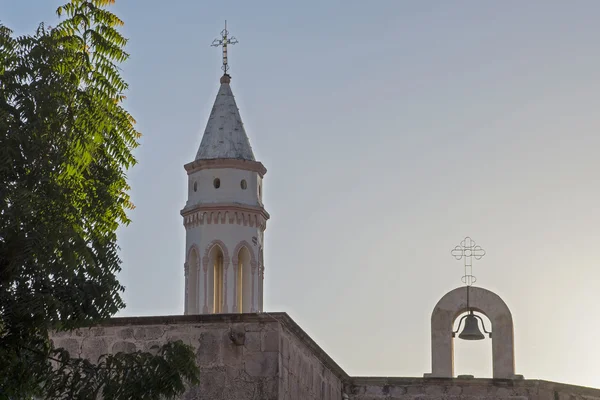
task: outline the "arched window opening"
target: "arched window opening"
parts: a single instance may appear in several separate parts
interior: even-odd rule
[[[244,246],[239,251],[237,256],[238,258],[237,279],[237,307],[240,313],[246,313],[251,312],[252,306],[252,283],[251,260],[251,256],[249,250]]]
[[[209,251],[208,278],[208,291],[207,295],[209,303],[209,309],[214,313],[221,313],[223,309],[223,290],[224,286],[223,283],[224,277],[223,258],[223,252],[220,246],[216,245]]]
[[[479,323],[478,325],[481,332],[485,334],[485,339],[481,340],[463,340],[459,338],[459,332],[454,336],[454,350],[455,376],[464,375],[471,375],[477,378],[490,378],[493,376],[492,351],[492,342]],[[486,328],[488,331],[492,330],[491,322],[484,314],[475,312],[483,319]],[[460,314],[455,320],[453,326],[453,331],[457,330],[460,319],[468,313],[466,312]],[[460,330],[464,329],[464,320]]]
[[[200,314],[199,303],[199,264],[199,255],[197,252],[195,247],[192,247],[188,254],[187,264],[188,272],[187,282],[188,296],[188,314]]]

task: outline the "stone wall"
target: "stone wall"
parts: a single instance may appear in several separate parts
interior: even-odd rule
[[[355,377],[346,385],[345,390],[351,400],[446,400],[499,400],[504,399],[527,400],[595,400],[600,399],[600,390],[551,382],[536,380],[473,379],[397,378],[363,378]]]
[[[56,346],[65,348],[74,356],[80,356],[96,361],[100,355],[121,351],[150,350],[153,346],[180,339],[194,348],[201,373],[199,385],[188,389],[181,399],[191,400],[388,400],[600,400],[600,390],[537,380],[511,379],[394,378],[364,377],[350,377],[285,313],[263,313],[259,314],[219,314],[158,317],[114,318],[92,328],[54,334],[52,338]]]
[[[186,400],[198,399],[223,400],[340,400],[342,396],[342,380],[349,377],[285,313],[266,314],[229,314],[156,317],[113,318],[96,327],[54,334],[52,338],[56,347],[64,347],[74,356],[85,357],[94,363],[102,354],[140,350],[145,351],[170,341],[181,340],[195,349],[201,382],[197,387],[190,387],[182,398]]]
[[[95,361],[102,354],[123,351],[148,350],[153,346],[180,339],[184,342],[194,347],[200,369],[200,385],[188,389],[182,399],[198,399],[223,400],[227,399],[278,400],[279,351],[278,353],[279,327],[278,321],[261,318],[254,314],[247,315],[219,315],[197,316],[120,318],[111,319],[101,326],[56,334],[52,337],[56,346],[66,348],[70,353]],[[237,338],[242,339],[236,345],[230,338],[230,333],[236,333]]]
[[[345,372],[296,325],[283,324],[281,328],[280,340],[281,366],[279,381],[279,395],[281,400],[338,400],[342,398],[343,381],[349,378]]]

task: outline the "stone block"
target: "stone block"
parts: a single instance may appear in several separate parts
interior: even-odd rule
[[[226,385],[226,375],[224,370],[218,369],[202,369],[200,375],[200,380],[197,400],[198,399],[215,400],[224,399],[223,395]]]
[[[261,333],[257,331],[248,331],[246,332],[244,348],[249,352],[259,352],[261,349]]]
[[[117,352],[130,353],[134,352],[138,349],[135,343],[130,341],[117,341],[113,343],[111,352],[114,354],[119,353]]]
[[[75,358],[79,357],[80,351],[80,340],[73,338],[65,338],[56,340],[55,348],[63,348],[68,351],[71,358]]]
[[[437,396],[435,397],[441,396],[444,392],[444,387],[436,385],[428,385],[426,386],[425,387],[425,394],[426,394],[430,396]]]
[[[267,352],[279,352],[279,331],[264,331],[261,335],[262,337],[261,350]]]
[[[461,394],[462,392],[462,388],[459,386],[449,386],[446,391],[448,395],[453,396],[457,396]]]
[[[82,341],[81,348],[81,357],[86,358],[91,362],[95,364],[98,362],[100,356],[108,353],[109,351],[107,340],[105,338],[93,337],[88,337]]]
[[[248,375],[254,377],[270,377],[275,376],[278,372],[278,353],[269,352],[267,353],[249,353],[245,355],[244,368]]]
[[[256,391],[253,399],[260,400],[278,400],[279,397],[278,392],[278,378],[269,378],[267,379],[262,379],[258,381],[256,387]]]
[[[73,331],[75,337],[88,337],[90,334],[90,329],[88,328],[81,328]]]
[[[123,339],[132,339],[134,336],[134,331],[132,327],[125,327],[127,328],[122,328],[118,330],[117,329],[116,335],[118,338]]]
[[[391,386],[389,390],[389,395],[393,397],[397,397],[402,396],[406,394],[406,388],[402,386]]]
[[[229,337],[235,345],[242,346],[245,344],[245,339],[246,333],[244,328],[243,325],[237,324],[231,328],[229,333]]]
[[[220,363],[220,351],[221,345],[220,341],[221,335],[217,336],[217,332],[211,331],[202,332],[199,336],[198,341],[197,352],[196,350],[197,361],[200,365],[211,366]]]
[[[243,347],[235,345],[232,341],[227,341],[223,347],[223,363],[227,366],[239,366],[243,360],[243,356],[244,352]]]
[[[105,336],[106,334],[105,328],[103,327],[94,327],[90,328],[90,336],[97,336],[95,337],[101,336]]]
[[[462,389],[462,395],[465,396],[486,396],[488,393],[488,388],[487,386],[479,385],[470,385],[466,384]]]
[[[414,385],[412,386],[408,386],[407,389],[407,394],[410,395],[419,395],[424,394],[424,387],[420,385]]]
[[[134,329],[134,338],[138,340],[154,340],[158,339],[162,337],[164,333],[164,328],[159,326],[149,326],[147,327],[140,327]]]
[[[154,354],[157,354],[160,349],[163,345],[164,344],[162,341],[154,340],[150,340],[152,341],[147,341],[143,342],[143,350]]]

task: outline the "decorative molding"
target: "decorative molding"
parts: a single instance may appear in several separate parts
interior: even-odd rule
[[[209,224],[234,224],[246,226],[257,227],[262,230],[266,230],[266,223],[270,216],[263,207],[259,206],[244,205],[236,203],[213,203],[209,204],[200,204],[182,209],[180,213],[184,219],[184,225],[186,229],[200,225]]]
[[[190,175],[198,171],[206,169],[234,169],[251,171],[259,174],[261,178],[266,174],[267,170],[261,162],[237,159],[211,159],[207,160],[203,159],[204,160],[196,160],[183,166],[189,175]]]

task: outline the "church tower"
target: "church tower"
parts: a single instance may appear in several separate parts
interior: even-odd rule
[[[188,199],[181,213],[186,231],[185,265],[185,314],[238,313],[263,312],[263,280],[264,274],[263,255],[264,233],[269,216],[262,202],[263,180],[266,170],[261,162],[256,161],[242,122],[230,85],[231,78],[227,73],[226,46],[220,41],[224,48],[224,74],[220,80],[220,87],[215,101],[199,148],[194,161],[185,165],[188,176]],[[232,42],[226,38],[226,30],[222,33],[226,44]]]

